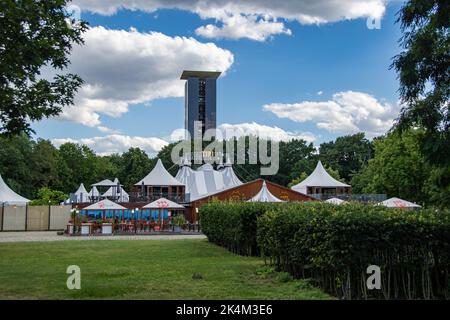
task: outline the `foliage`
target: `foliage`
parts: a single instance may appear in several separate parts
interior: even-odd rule
[[[28,134],[32,132],[29,122],[56,115],[60,113],[63,107],[71,105],[76,91],[82,85],[82,80],[79,76],[65,72],[54,75],[51,81],[40,73],[45,68],[55,71],[64,71],[69,63],[69,56],[73,44],[79,45],[83,43],[81,35],[87,28],[86,22],[76,23],[65,10],[68,0],[46,1],[42,0],[36,1],[28,0],[24,1],[2,0],[0,5],[0,133],[11,135],[23,132]],[[68,18],[72,23],[70,27],[67,22]]]
[[[449,109],[450,91],[450,35],[449,31],[450,19],[450,11],[448,1],[436,0],[410,0],[405,3],[400,12],[398,21],[401,25],[403,35],[400,42],[404,50],[395,57],[391,67],[395,69],[399,75],[401,100],[404,106],[396,127],[402,132],[410,128],[419,127],[425,130],[420,141],[421,152],[431,164],[447,168],[450,164],[450,113]]]
[[[367,139],[365,137],[364,133],[358,133],[356,134],[339,137],[334,141],[320,144],[320,158],[323,162],[325,164],[338,171],[340,177],[344,178],[344,182],[349,182],[352,174],[360,171],[363,166],[367,164],[368,160],[372,157],[373,149],[372,143]]]
[[[296,277],[312,278],[323,290],[343,298],[405,298],[409,299],[424,298],[448,298],[450,294],[450,211],[425,210],[417,211],[393,210],[378,206],[366,206],[359,204],[351,204],[340,206],[315,202],[293,204],[282,206],[259,217],[257,240],[263,254],[271,260],[278,270],[286,271]],[[381,290],[367,290],[366,283],[367,278],[366,269],[369,265],[378,265],[381,269]]]
[[[185,223],[186,225],[186,219],[184,215],[182,214],[177,214],[177,215],[173,217],[172,221],[173,225],[182,227]]]
[[[41,205],[58,205],[66,200],[67,195],[64,193],[60,191],[50,189],[46,187],[42,187],[44,188],[39,189],[37,198],[30,202],[30,205],[36,206]]]
[[[280,203],[238,202],[227,202],[211,201],[200,208],[199,212],[202,231],[208,238],[209,241],[222,246],[235,253],[243,255],[258,255],[259,251],[256,242],[256,225],[257,217],[261,215],[271,208],[277,207]]]
[[[352,180],[353,191],[356,193],[385,193],[390,197],[394,196],[422,203],[432,203],[442,206],[450,206],[449,196],[446,193],[450,186],[450,169],[436,168],[430,165],[422,155],[420,151],[420,147],[418,142],[423,134],[423,130],[410,130],[401,134],[394,132],[389,134],[385,137],[374,141],[375,156],[362,171],[354,176]]]

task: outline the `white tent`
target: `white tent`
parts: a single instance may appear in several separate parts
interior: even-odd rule
[[[394,197],[389,199],[388,199],[377,204],[377,205],[381,205],[385,206],[389,208],[421,208],[421,206],[417,204],[398,198]]]
[[[268,189],[265,181],[264,180],[261,188],[259,192],[252,198],[247,201],[249,202],[284,202],[284,201],[274,196]]]
[[[183,206],[172,201],[162,197],[163,198],[161,198],[150,203],[144,206],[143,209],[184,209],[184,206]]]
[[[293,190],[305,194],[307,194],[308,187],[335,188],[350,187],[352,186],[341,182],[335,179],[330,175],[328,173],[325,169],[320,160],[312,173],[304,180],[298,184],[290,188]]]
[[[114,182],[108,179],[105,179],[101,181],[94,184],[92,184],[92,186],[101,187],[110,187],[116,185]]]
[[[102,196],[107,197],[117,197],[119,202],[129,202],[129,196],[127,192],[123,189],[122,185],[120,185],[119,181],[116,177],[114,181],[115,185],[114,187],[110,187]]]
[[[20,205],[24,205],[30,201],[30,200],[27,199],[19,195],[9,188],[0,175],[0,204]]]
[[[85,188],[84,184],[82,182],[79,187],[75,193],[76,199],[75,203],[80,203],[89,202],[89,193]]]
[[[126,210],[128,209],[108,199],[105,199],[98,202],[84,208],[83,210]]]
[[[142,184],[146,186],[182,186],[183,184],[172,176],[165,168],[160,159],[158,159],[157,163],[151,172],[145,177],[137,183],[136,182],[135,186],[141,186]]]
[[[185,185],[185,190],[186,194],[190,194],[190,201],[191,201],[237,186],[242,184],[242,183],[235,174],[231,165],[232,164],[226,164],[223,170],[214,170],[211,164],[204,164],[196,170],[191,169],[187,162],[183,162],[180,166],[180,168],[176,176],[176,179]]]
[[[100,194],[96,186],[93,186],[91,190],[88,194],[89,197],[99,197],[100,195]]]
[[[337,205],[340,205],[343,204],[348,202],[341,199],[333,197],[334,198],[331,198],[325,201],[325,202]]]

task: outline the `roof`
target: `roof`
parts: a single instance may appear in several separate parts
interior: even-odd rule
[[[276,197],[268,190],[266,182],[264,181],[260,190],[254,197],[248,200],[248,202],[284,202],[284,201]]]
[[[188,70],[184,70],[180,78],[182,80],[186,80],[190,77],[201,78],[210,78],[217,79],[221,74],[221,72],[219,71],[198,71]]]
[[[79,187],[75,193],[74,193],[77,199],[76,202],[88,202],[88,199],[89,193],[85,188],[84,184],[82,182]]]
[[[331,187],[329,188],[338,187],[352,187],[349,185],[341,182],[335,179],[330,175],[328,173],[325,169],[320,161],[318,161],[317,165],[313,172],[304,180],[298,184],[292,187],[291,189],[302,192],[308,187]]]
[[[106,179],[91,185],[92,186],[109,187],[117,185],[117,183],[115,183],[112,181],[108,179]]]
[[[21,196],[16,193],[11,189],[8,186],[4,181],[0,174],[0,203],[5,203],[15,205],[25,204],[31,201]]]
[[[88,194],[90,196],[100,196],[100,193],[96,187],[97,186],[93,186],[91,190]]]
[[[143,208],[148,209],[184,209],[184,206],[183,206],[165,198],[161,198],[159,199],[154,201],[144,206]]]
[[[331,198],[325,201],[325,202],[337,205],[340,205],[345,203],[348,202],[341,199],[333,197],[334,198]]]
[[[145,186],[180,186],[185,185],[179,181],[172,176],[165,168],[162,163],[160,159],[158,159],[157,163],[151,172],[145,177],[135,184],[137,186],[142,185],[143,181]]]
[[[394,197],[391,198],[386,200],[379,203],[377,204],[379,205],[383,205],[390,208],[420,208],[421,206],[417,204],[398,198]]]
[[[84,208],[84,210],[125,210],[128,209],[108,199],[105,199],[98,202]]]
[[[181,166],[176,176],[176,179],[185,185],[185,192],[190,195],[190,202],[224,190],[241,185],[242,183],[234,172],[232,166],[228,166],[221,170],[216,170],[209,164],[204,164],[196,170],[191,169],[185,162]]]

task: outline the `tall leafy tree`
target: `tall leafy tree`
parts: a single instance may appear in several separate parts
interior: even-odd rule
[[[320,146],[320,159],[326,164],[339,171],[340,176],[344,178],[347,182],[351,180],[351,175],[359,171],[368,161],[372,157],[373,149],[371,142],[365,138],[365,133],[358,133],[356,134],[339,137],[334,141],[326,143],[322,143]]]
[[[58,150],[47,140],[39,139],[35,145],[30,159],[32,163],[33,169],[31,175],[33,186],[37,189],[43,187],[47,187],[54,188],[59,186],[58,165]]]
[[[352,184],[355,193],[364,193],[385,194],[389,197],[399,197],[407,200],[421,202],[427,201],[428,195],[428,188],[425,187],[431,172],[431,168],[425,161],[419,149],[418,141],[423,132],[418,130],[411,130],[401,135],[395,132],[390,134],[383,139],[379,139],[374,142],[375,153],[375,157],[369,161],[367,167],[358,174],[353,177]]]
[[[125,178],[121,182],[126,190],[131,190],[134,184],[146,176],[154,166],[156,163],[156,159],[150,159],[146,153],[142,150],[138,148],[130,148],[127,152],[123,153],[122,158],[122,164],[119,173],[120,176]]]
[[[82,21],[75,21],[65,10],[68,0],[1,0],[0,5],[0,132],[9,135],[24,132],[29,133],[33,131],[30,127],[30,121],[35,121],[59,114],[64,106],[71,105],[76,91],[82,83],[82,79],[77,75],[61,72],[50,79],[44,78],[41,73],[43,68],[51,68],[55,70],[64,71],[69,63],[69,55],[73,44],[82,44],[83,40],[81,36],[87,25]]]
[[[412,127],[422,127],[425,131],[420,140],[420,148],[422,153],[431,163],[445,167],[450,165],[450,117],[449,106],[450,84],[450,34],[449,30],[450,20],[450,3],[446,0],[408,0],[400,11],[398,21],[401,25],[403,35],[400,41],[404,51],[395,57],[392,66],[398,72],[400,83],[400,90],[401,99],[404,105],[396,127],[403,132]]]

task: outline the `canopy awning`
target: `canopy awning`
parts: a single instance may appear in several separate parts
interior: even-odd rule
[[[154,201],[144,206],[143,209],[182,209],[186,208],[184,206],[174,202],[165,198],[161,198],[159,199]]]
[[[108,187],[117,186],[117,183],[115,183],[112,181],[108,179],[105,179],[101,181],[93,184],[90,186],[101,187]]]
[[[16,193],[11,189],[7,186],[0,174],[0,204],[20,205],[24,205],[30,201]]]
[[[82,209],[87,210],[126,210],[128,209],[108,199],[105,199],[98,202],[84,208]]]
[[[341,205],[342,204],[347,203],[347,201],[337,198],[333,197],[334,198],[331,198],[325,201],[325,202],[337,205]]]
[[[135,184],[135,186],[139,186],[143,185],[148,186],[183,186],[184,184],[179,181],[172,176],[165,168],[160,159],[158,159],[156,165],[148,175]]]
[[[378,204],[378,205],[382,205],[391,208],[421,208],[421,206],[417,204],[398,198],[394,197],[391,198],[386,200],[379,203]]]
[[[284,202],[284,201],[276,197],[268,190],[267,185],[265,181],[264,180],[261,188],[259,192],[252,198],[247,201],[249,202]]]

